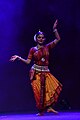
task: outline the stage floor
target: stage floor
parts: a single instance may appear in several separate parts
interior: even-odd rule
[[[38,116],[34,113],[35,114],[31,113],[33,114],[16,114],[12,115],[10,114],[4,115],[0,115],[0,120],[80,120],[80,112],[59,112],[59,114],[55,115],[52,113],[45,113],[45,115],[43,116]]]

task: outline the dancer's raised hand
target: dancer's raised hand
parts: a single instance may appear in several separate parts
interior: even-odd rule
[[[53,28],[53,30],[56,29],[58,22],[58,21],[57,19],[54,23]]]

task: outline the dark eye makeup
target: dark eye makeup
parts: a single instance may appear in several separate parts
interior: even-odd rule
[[[40,38],[44,39],[46,37],[42,37],[38,36],[38,38]]]

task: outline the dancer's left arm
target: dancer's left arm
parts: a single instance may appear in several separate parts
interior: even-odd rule
[[[47,44],[47,47],[50,49],[54,48],[56,45],[61,39],[57,29],[58,20],[56,20],[53,26],[53,31],[55,35],[55,39],[51,42]]]
[[[53,31],[55,35],[56,39],[55,37],[54,43],[57,44],[61,39],[57,29],[58,20],[56,20],[53,26]]]

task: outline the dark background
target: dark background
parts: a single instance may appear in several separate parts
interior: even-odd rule
[[[0,113],[6,113],[15,112],[15,113],[19,112],[23,112],[36,111],[36,107],[34,98],[29,78],[29,71],[32,64],[32,63],[29,65],[25,65],[27,64],[20,62],[22,61],[9,62],[10,57],[15,54],[19,55],[26,59],[30,48],[36,45],[33,39],[34,34],[40,29],[46,33],[46,39],[47,37],[46,43],[47,43],[54,39],[54,34],[52,31],[52,26],[56,19],[58,19],[58,30],[60,34],[61,38],[61,40],[55,48],[51,51],[50,58],[50,63],[49,67],[51,71],[51,72],[63,85],[63,90],[56,105],[56,109],[61,110],[80,110],[80,69],[80,36],[80,6],[79,0],[25,0],[0,0]]]

